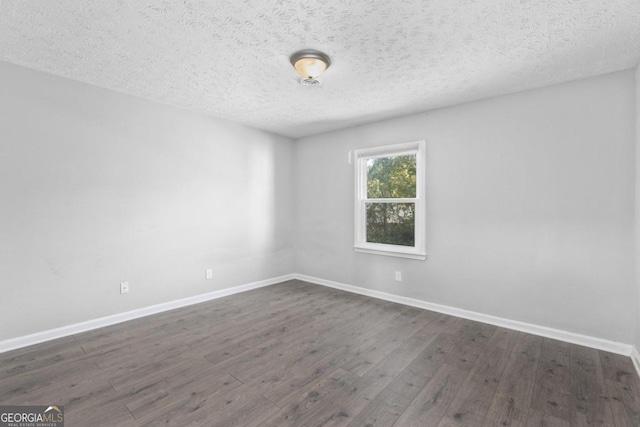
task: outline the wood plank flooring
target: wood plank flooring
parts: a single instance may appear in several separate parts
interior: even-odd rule
[[[640,382],[629,358],[514,331],[296,281],[288,282],[68,337],[0,355],[0,404],[65,405],[66,426],[300,426],[304,427],[341,426],[640,426]]]

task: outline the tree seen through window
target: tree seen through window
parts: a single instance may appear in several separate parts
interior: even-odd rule
[[[400,202],[392,199],[416,198],[416,154],[385,157],[367,159],[367,194],[366,217],[366,242],[406,246],[415,246],[415,203],[404,200]]]

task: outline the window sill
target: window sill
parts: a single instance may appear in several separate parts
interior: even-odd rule
[[[425,253],[413,252],[398,251],[393,248],[393,250],[376,249],[367,247],[359,247],[357,246],[353,248],[355,252],[386,256],[402,258],[418,260],[426,260],[427,256]]]

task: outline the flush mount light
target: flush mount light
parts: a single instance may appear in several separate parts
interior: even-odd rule
[[[319,76],[330,66],[331,62],[330,58],[325,54],[319,51],[308,49],[295,52],[290,58],[291,63],[303,79],[299,83],[306,85],[315,85],[320,83],[315,79]]]

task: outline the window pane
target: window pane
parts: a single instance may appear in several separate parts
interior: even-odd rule
[[[411,155],[403,155],[378,158],[372,158],[367,160],[367,198],[416,198],[416,154]]]
[[[415,203],[368,203],[366,206],[366,241],[372,243],[377,243],[406,246],[415,246],[415,235],[414,231],[415,223]]]

